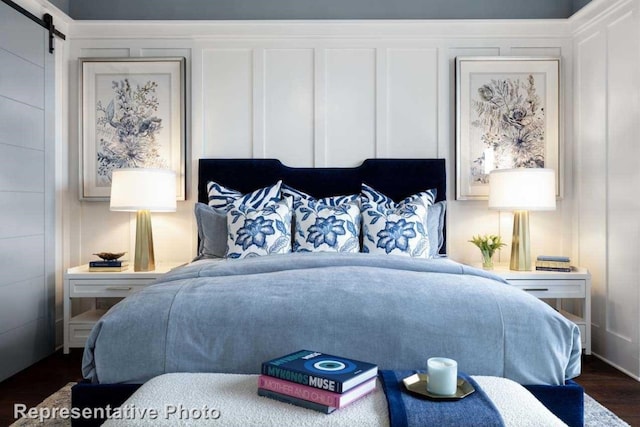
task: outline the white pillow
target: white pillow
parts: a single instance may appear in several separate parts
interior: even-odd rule
[[[343,203],[338,206],[330,206],[312,199],[298,199],[295,211],[295,233],[294,250],[298,252],[359,252],[360,248],[359,239],[361,215],[358,203],[354,201]]]
[[[232,207],[227,214],[228,237],[226,258],[243,258],[247,257],[287,253],[291,252],[291,220],[292,216],[291,199],[287,197],[283,200],[269,205],[261,209],[252,209],[246,204],[242,204],[238,207]]]

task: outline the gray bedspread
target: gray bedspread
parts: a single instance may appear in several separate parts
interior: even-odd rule
[[[278,255],[240,260],[195,263],[170,272],[154,284],[118,303],[95,326],[86,344],[82,371],[86,378],[99,383],[143,382],[162,373],[187,372],[259,373],[261,362],[301,349],[309,349],[376,363],[382,369],[424,369],[428,357],[441,356],[457,359],[460,370],[470,375],[489,375],[509,378],[523,384],[564,384],[565,380],[579,375],[581,347],[578,328],[544,303],[488,273],[446,260],[421,260],[385,255],[315,253]]]

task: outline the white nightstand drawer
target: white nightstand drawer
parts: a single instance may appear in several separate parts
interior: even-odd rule
[[[86,297],[90,298],[97,297],[125,297],[144,288],[149,285],[152,281],[148,279],[108,280],[85,280],[79,279],[70,281],[70,297]]]
[[[84,347],[87,339],[94,325],[92,324],[77,324],[79,325],[69,324],[69,347]]]
[[[106,312],[106,310],[99,309],[87,311],[69,320],[69,345],[72,347],[83,347],[92,329],[97,322]]]
[[[529,293],[538,298],[585,298],[586,287],[584,280],[519,280],[507,279],[510,284]]]

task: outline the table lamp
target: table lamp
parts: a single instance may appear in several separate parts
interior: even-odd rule
[[[510,269],[520,271],[531,271],[530,241],[529,234],[529,211],[542,211],[555,210],[556,204],[556,187],[554,170],[542,168],[518,168],[514,169],[500,169],[491,171],[489,180],[490,184],[488,205],[491,210],[514,210],[514,217],[510,264]]]
[[[176,212],[176,179],[174,171],[167,169],[137,168],[114,169],[112,176],[110,211],[118,211],[137,212],[136,219],[136,240],[134,266],[134,271],[154,271],[155,265],[151,218],[150,212]]]

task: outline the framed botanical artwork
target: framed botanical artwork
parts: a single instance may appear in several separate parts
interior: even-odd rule
[[[490,57],[456,57],[456,200],[486,199],[488,195],[489,175],[490,170],[522,167],[533,168],[550,168],[556,170],[557,182],[557,195],[560,196],[560,148],[559,107],[560,93],[559,89],[560,58]]]
[[[112,170],[120,168],[169,168],[176,172],[177,200],[185,200],[185,153],[186,149],[185,98],[185,58],[80,58],[81,93],[81,175],[80,198],[84,200],[109,200]]]

